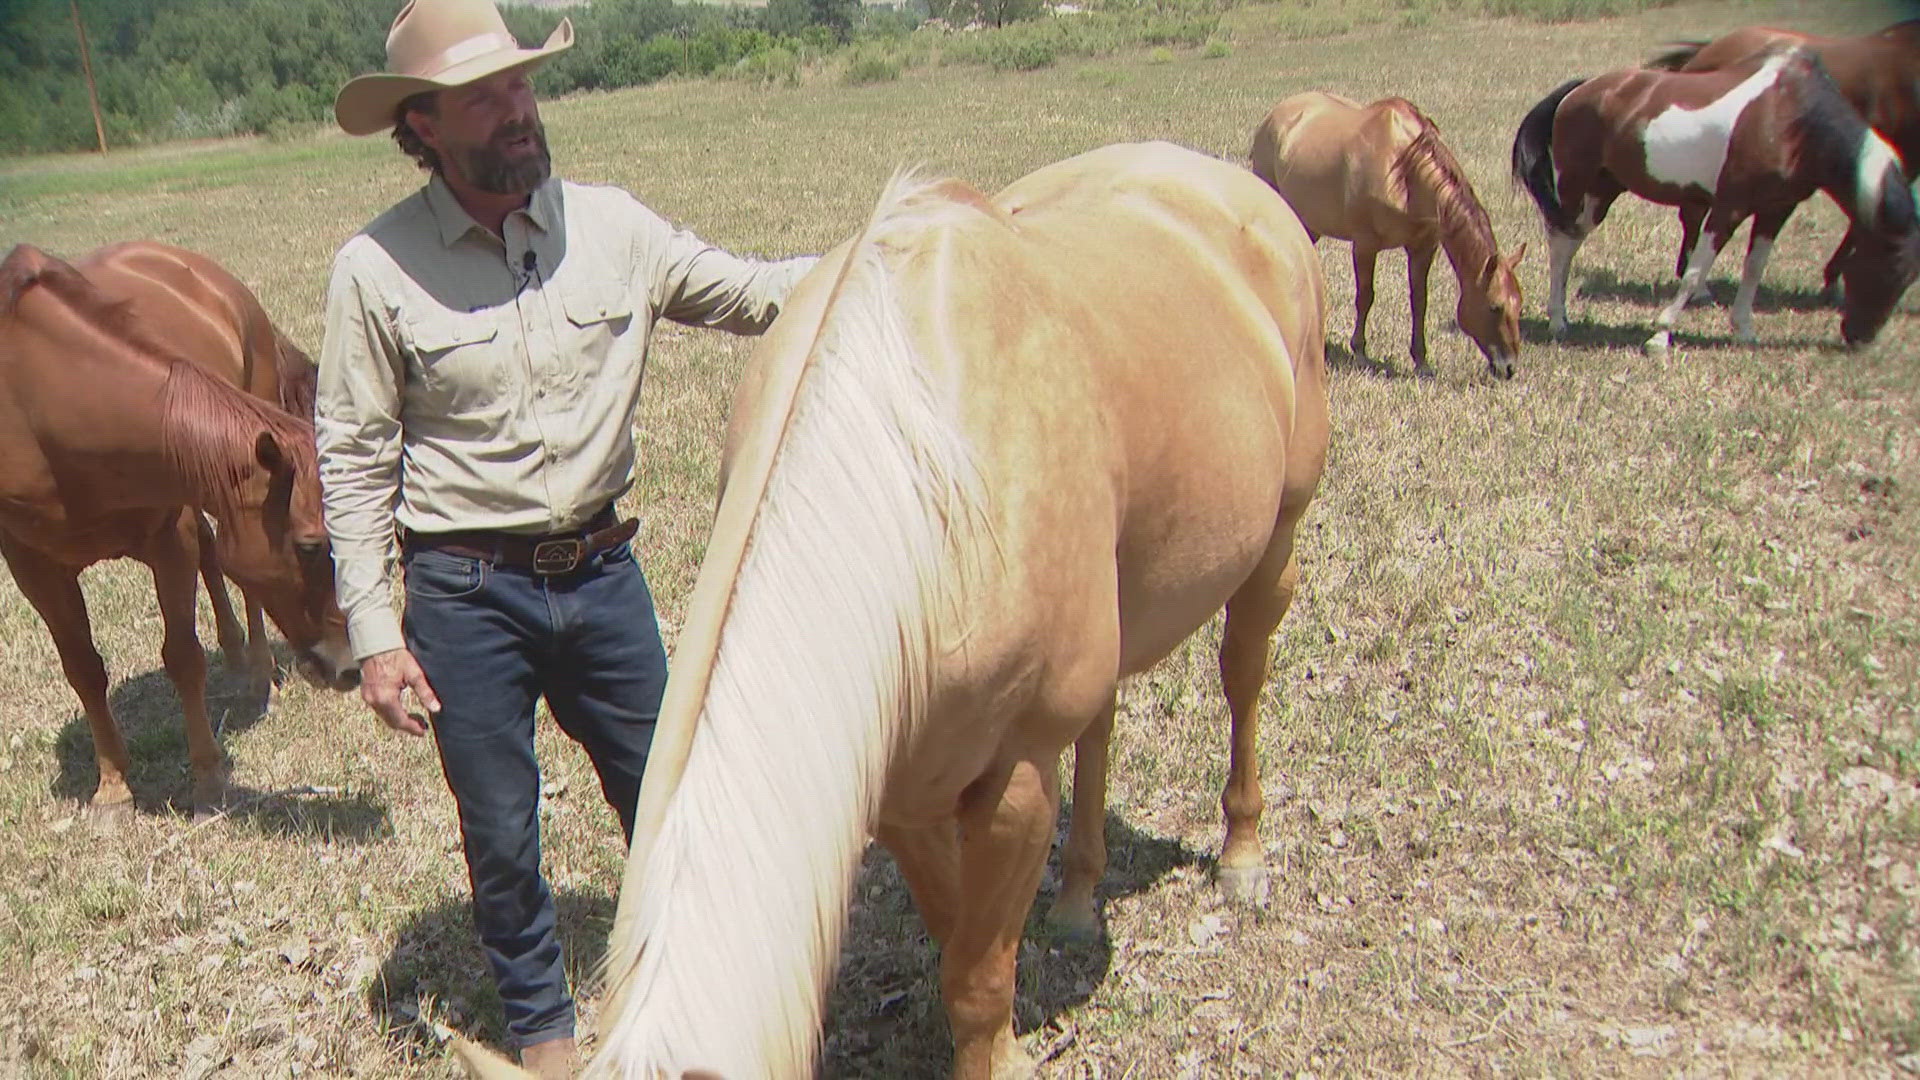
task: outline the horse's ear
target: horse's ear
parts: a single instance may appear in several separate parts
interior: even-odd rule
[[[1506,265],[1511,269],[1517,266],[1525,255],[1528,246],[1525,241],[1506,258]]]
[[[258,464],[271,475],[278,476],[291,469],[291,464],[285,452],[271,431],[261,429],[256,438],[255,454]]]

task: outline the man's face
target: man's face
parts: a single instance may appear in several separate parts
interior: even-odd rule
[[[550,176],[550,157],[532,88],[524,71],[509,71],[492,75],[467,85],[438,92],[436,114],[410,113],[410,120],[421,140],[438,153],[447,174],[491,194],[514,195],[529,193]]]

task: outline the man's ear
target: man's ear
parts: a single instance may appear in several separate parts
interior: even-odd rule
[[[405,114],[404,121],[424,144],[437,152],[439,148],[436,122],[437,118],[430,113],[417,109],[410,109]]]

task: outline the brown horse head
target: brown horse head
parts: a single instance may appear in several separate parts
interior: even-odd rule
[[[167,451],[201,503],[217,520],[216,547],[222,570],[267,612],[295,652],[302,674],[316,685],[343,691],[357,685],[358,673],[347,638],[345,618],[335,602],[333,566],[323,514],[312,425],[234,389],[187,364],[175,364],[162,399]]]
[[[1889,319],[1899,299],[1920,275],[1920,231],[1911,231],[1903,235],[1891,236],[1862,234],[1856,238],[1853,248],[1839,258],[1839,273],[1845,288],[1840,333],[1848,347],[1863,347],[1871,343]]]
[[[1515,268],[1526,252],[1525,243],[1504,258],[1496,252],[1489,253],[1471,281],[1463,276],[1456,316],[1458,325],[1476,344],[1488,362],[1490,373],[1501,379],[1512,379],[1521,345],[1519,320],[1522,302],[1522,295]]]

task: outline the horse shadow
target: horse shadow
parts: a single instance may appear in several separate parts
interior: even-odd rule
[[[109,692],[109,704],[125,738],[132,767],[128,778],[136,813],[184,817],[192,814],[190,761],[179,698],[165,670],[161,667],[121,681]],[[341,842],[367,842],[392,833],[387,808],[361,794],[275,793],[229,784],[226,818],[266,835],[288,837],[326,836]],[[207,708],[217,741],[252,728],[266,718],[272,691],[256,687],[238,665],[231,666],[217,653],[209,653],[206,690]],[[58,767],[49,789],[53,798],[86,803],[99,780],[91,730],[84,712],[76,711],[55,738],[53,750]],[[276,668],[283,669],[290,656],[275,642]]]
[[[1591,349],[1642,349],[1654,330],[1652,324],[1605,324],[1582,320],[1570,323],[1565,334],[1557,341],[1552,337],[1548,319],[1529,316],[1521,319],[1522,338],[1529,343]],[[1672,350],[1699,349],[1734,350],[1757,348],[1820,352],[1845,351],[1837,337],[1831,340],[1804,336],[1776,337],[1765,334],[1765,327],[1758,344],[1740,341],[1729,333],[1712,334],[1692,332],[1676,327],[1670,334]]]
[[[857,873],[835,981],[825,1008],[822,1077],[891,1077],[943,1073],[951,1055],[950,1035],[940,995],[938,951],[925,930],[895,863],[880,844],[870,843]],[[494,1046],[506,1045],[500,1001],[477,941],[468,898],[462,894],[415,913],[398,933],[396,943],[366,991],[366,1005],[397,1055],[410,1063],[442,1059],[440,1025]],[[1057,851],[1025,927],[1018,966],[1016,1029],[1022,1035],[1047,1028],[1062,1013],[1086,1001],[1112,968],[1112,947],[1105,933],[1092,942],[1065,941],[1052,934],[1044,918],[1057,888]],[[1208,863],[1212,859],[1173,840],[1142,834],[1110,811],[1105,824],[1110,866],[1097,895],[1102,904],[1147,890],[1174,869]],[[615,880],[600,889],[555,889],[556,917],[568,979],[575,993],[604,991],[590,982],[607,948],[615,910]],[[1063,806],[1058,835],[1068,820]]]
[[[1389,379],[1411,374],[1411,360],[1407,361],[1406,372],[1401,372],[1389,363],[1356,354],[1343,342],[1329,338],[1325,344],[1325,354],[1327,365],[1331,370],[1353,372],[1385,379]]]
[[[1678,278],[1660,282],[1650,282],[1624,279],[1610,269],[1602,267],[1586,272],[1575,292],[1576,298],[1616,301],[1642,307],[1663,308],[1672,301],[1678,289]],[[1832,310],[1836,307],[1824,291],[1797,286],[1778,286],[1763,281],[1756,290],[1754,308],[1755,312],[1819,312]],[[1730,279],[1710,279],[1707,285],[1707,298],[1690,303],[1690,309],[1714,307],[1731,308],[1739,283]]]

